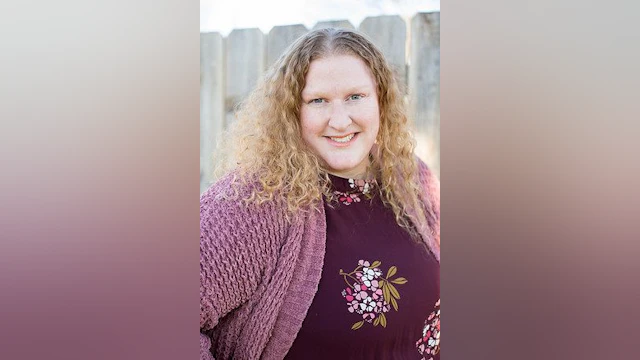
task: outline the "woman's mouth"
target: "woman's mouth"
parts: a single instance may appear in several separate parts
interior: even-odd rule
[[[343,137],[328,137],[332,140],[339,143],[346,143],[350,141],[355,135],[355,133],[353,133]]]
[[[343,136],[326,136],[326,137],[331,145],[338,147],[346,147],[350,145],[358,135],[360,133],[353,133]]]

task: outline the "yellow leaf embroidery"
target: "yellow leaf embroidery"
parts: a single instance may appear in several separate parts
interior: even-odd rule
[[[397,312],[398,310],[398,306],[397,302],[395,298],[391,297],[390,302],[390,303]]]
[[[394,275],[397,271],[397,267],[395,266],[391,266],[388,271],[387,276],[387,278],[389,278]]]
[[[407,280],[405,278],[401,277],[397,278],[391,281],[392,283],[397,284],[403,284],[407,283]]]
[[[384,298],[387,302],[390,302],[390,300],[392,297],[390,292],[389,287],[390,284],[387,282],[385,282],[385,285],[382,290],[383,290],[383,294]]]
[[[388,283],[387,282],[387,286],[392,296],[396,298],[396,299],[400,299],[400,297],[399,293],[395,287],[392,284]]]

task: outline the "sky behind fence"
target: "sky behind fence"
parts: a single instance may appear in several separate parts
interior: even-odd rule
[[[440,11],[440,0],[328,0],[322,1],[300,0],[273,0],[269,1],[245,0],[222,1],[218,0],[200,0],[200,32],[218,32],[226,37],[233,29],[248,28],[259,28],[265,33],[269,32],[273,26],[281,25],[302,24],[311,29],[318,21],[337,20],[347,19],[356,27],[365,17],[383,15],[398,15],[407,18],[418,12]]]

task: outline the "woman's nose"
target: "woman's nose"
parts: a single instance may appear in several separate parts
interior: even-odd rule
[[[329,126],[337,130],[342,131],[347,129],[352,122],[350,115],[343,103],[333,103],[329,121]]]

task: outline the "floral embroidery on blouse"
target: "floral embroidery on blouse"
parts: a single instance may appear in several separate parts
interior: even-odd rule
[[[337,196],[338,200],[345,205],[349,205],[356,202],[360,202],[361,200],[358,193],[348,193],[337,191],[332,192]]]
[[[429,316],[426,321],[423,329],[422,336],[416,343],[419,353],[423,356],[421,360],[433,360],[433,356],[439,353],[440,349],[440,300],[438,300],[434,307],[434,311]]]
[[[349,186],[351,190],[347,192],[336,191],[332,192],[337,196],[339,202],[343,203],[345,205],[349,205],[361,201],[361,195],[369,195],[372,188],[376,183],[375,179],[371,180],[357,179],[348,179]]]
[[[400,285],[407,283],[406,279],[402,277],[391,278],[397,273],[397,266],[391,266],[384,277],[380,268],[381,262],[377,261],[371,262],[363,260],[359,260],[358,265],[351,273],[345,273],[341,268],[339,273],[343,278],[348,287],[342,291],[342,295],[347,302],[347,310],[351,313],[355,313],[362,316],[362,320],[353,324],[351,328],[356,330],[363,326],[365,322],[372,323],[374,327],[380,325],[386,329],[387,319],[385,315],[393,307],[395,311],[399,311],[397,302],[400,298],[400,294],[393,284]]]
[[[353,189],[357,189],[360,192],[364,194],[368,194],[370,189],[375,183],[375,179],[371,180],[357,179],[348,179],[350,187]]]

